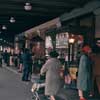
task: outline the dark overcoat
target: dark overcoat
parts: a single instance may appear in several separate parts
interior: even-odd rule
[[[32,59],[30,53],[23,53],[22,55],[23,69],[23,73],[22,80],[28,80],[29,75],[32,74]]]

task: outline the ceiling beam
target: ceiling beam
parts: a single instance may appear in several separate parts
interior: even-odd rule
[[[73,8],[71,3],[71,5],[65,5],[67,6],[61,5],[63,6],[53,5],[55,6],[51,5],[49,7],[49,4],[45,5],[38,4],[34,4],[31,6],[35,9],[43,10],[42,9],[45,11],[47,9],[51,10],[50,9],[56,10],[54,9],[60,9],[58,10],[62,9]],[[13,3],[0,3],[1,4],[3,5],[0,5],[0,9],[2,10],[3,9],[9,9],[22,10],[24,9],[24,4],[22,5],[23,4]]]
[[[65,6],[69,7],[71,6],[72,7],[77,7],[79,3],[80,4],[81,3],[80,0],[74,1],[76,0],[67,0],[63,1],[59,0],[61,1],[55,0],[51,1],[53,0],[8,0],[4,1],[0,1],[2,3],[8,3],[6,2],[11,3],[23,4],[23,6],[25,2],[29,2],[33,4],[34,6],[35,4],[38,5],[36,4],[41,5],[46,6],[44,5],[51,6],[55,6],[62,7],[60,6],[67,7]]]
[[[34,11],[32,12],[35,13],[33,12],[37,13],[36,12],[42,13],[41,12],[54,13],[59,13],[64,11],[65,9],[66,11],[66,12],[71,8],[66,9],[68,8],[64,9],[66,8],[54,8],[56,9],[52,8],[48,8],[44,7],[45,8],[41,7],[33,7],[31,11],[29,11],[30,12]],[[5,13],[4,11],[7,11],[5,12],[10,11],[14,11],[15,14],[17,10],[19,13],[21,11],[27,13],[28,11],[26,11],[25,12],[24,7],[22,7],[15,5],[17,6],[11,5],[0,5],[0,13],[4,12]],[[6,6],[5,8],[3,7]]]

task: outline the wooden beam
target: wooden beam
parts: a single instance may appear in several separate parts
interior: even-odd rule
[[[80,5],[80,0],[75,1],[71,0],[60,1],[56,0],[50,1],[52,0],[27,0],[29,1],[25,0],[8,0],[4,1],[0,1],[2,3],[17,3],[22,4],[23,3],[24,5],[25,2],[29,2],[33,4],[38,4],[42,6],[42,5],[45,6],[45,5],[50,6],[57,6],[60,7],[58,6],[62,7],[60,6],[67,7],[65,6],[69,7],[71,6],[72,7],[77,7],[78,5],[79,3]]]

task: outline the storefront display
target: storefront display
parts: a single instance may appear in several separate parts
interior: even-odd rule
[[[65,63],[65,68],[66,66],[69,70],[69,72],[73,80],[76,80],[77,76],[78,68],[79,61],[81,53],[81,50],[84,40],[82,35],[74,35],[70,33],[66,32],[65,33],[61,33],[56,35],[56,49],[58,52],[60,56],[59,57],[60,59],[64,59],[64,62],[68,64],[66,65]]]
[[[96,38],[96,44],[99,48],[100,46],[100,38]]]
[[[57,34],[56,37],[56,50],[57,50],[59,54],[59,58],[65,59],[65,56],[66,58],[67,59],[66,55],[67,57],[68,55],[68,32],[64,32],[64,33]]]
[[[46,36],[45,43],[45,51],[47,57],[49,53],[53,48],[52,41],[52,40],[50,36]]]
[[[56,48],[68,48],[68,33],[67,32],[65,33],[61,33],[56,35]]]
[[[48,35],[50,36],[46,36],[45,45],[45,51],[47,56],[49,52],[53,49],[54,49],[53,46],[53,41],[55,41],[55,48],[58,53],[59,53],[59,57],[58,57],[61,62],[64,66],[65,71],[67,66],[68,70],[69,68],[69,72],[73,80],[76,80],[77,76],[76,77],[78,70],[78,65],[81,53],[81,48],[83,44],[84,40],[83,36],[81,35],[77,35],[67,32],[62,32],[55,35],[55,40],[52,39],[52,36]]]

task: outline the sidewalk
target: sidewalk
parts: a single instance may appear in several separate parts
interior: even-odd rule
[[[79,100],[78,95],[77,89],[71,88],[70,87],[70,86],[65,85],[65,87],[64,87],[66,91],[67,97],[68,95],[68,100]],[[3,67],[12,72],[18,75],[22,76],[22,73],[18,73],[17,67],[16,69],[13,65],[12,67],[3,66]],[[33,83],[37,81],[37,79],[38,81],[40,77],[38,77],[40,76],[33,73],[31,77],[31,82]],[[86,99],[89,100],[100,100],[100,98],[92,98],[90,99]]]

